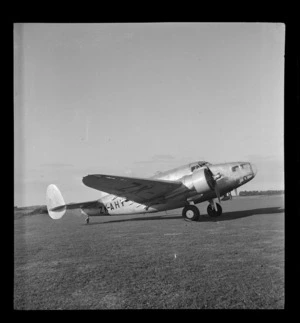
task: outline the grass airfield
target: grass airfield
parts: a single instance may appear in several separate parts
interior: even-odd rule
[[[85,224],[85,219],[79,211],[67,212],[61,220],[53,220],[47,215],[15,216],[14,227],[14,309],[207,309],[284,309],[284,195],[278,196],[240,197],[222,203],[223,215],[218,218],[208,218],[206,210],[208,202],[197,205],[203,218],[196,222],[184,220],[181,215],[181,209],[145,215],[91,217],[89,226]]]

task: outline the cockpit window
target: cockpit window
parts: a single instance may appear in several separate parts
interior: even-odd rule
[[[210,163],[204,161],[200,161],[191,165],[191,170],[192,172],[196,170],[197,169],[198,169],[207,165],[210,165]]]
[[[251,168],[250,167],[249,163],[244,163],[239,166],[243,169]]]
[[[191,167],[191,171],[193,172],[197,169],[201,167],[197,164]]]
[[[234,172],[238,169],[239,166],[233,166],[232,169],[233,173]]]
[[[211,164],[205,161],[199,161],[198,164],[200,167],[206,166],[207,165],[211,165]]]

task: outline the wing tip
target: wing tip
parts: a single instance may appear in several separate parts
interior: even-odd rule
[[[91,176],[89,173],[88,175],[87,175],[83,177],[82,178],[83,183],[84,181],[85,180]]]

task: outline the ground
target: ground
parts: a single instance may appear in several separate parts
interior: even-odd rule
[[[206,212],[207,203],[198,205],[203,218],[196,222],[184,220],[181,215],[181,209],[146,215],[92,217],[89,225],[85,225],[85,219],[78,211],[68,213],[60,220],[53,220],[47,215],[37,215],[16,217],[14,225],[14,309],[171,309],[175,308],[192,309],[242,309],[277,309],[284,308],[284,196],[261,196],[237,198],[222,203],[223,215],[216,219],[207,217]]]

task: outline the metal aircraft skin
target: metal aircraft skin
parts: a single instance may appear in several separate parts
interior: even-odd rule
[[[54,219],[59,219],[63,216],[67,209],[81,209],[81,212],[87,216],[86,221],[88,224],[90,216],[117,215],[140,214],[164,211],[183,207],[182,216],[191,220],[197,220],[200,216],[199,209],[194,205],[205,201],[209,202],[207,209],[208,215],[214,217],[222,215],[221,199],[226,200],[231,199],[231,191],[245,184],[254,178],[257,172],[255,165],[249,162],[237,162],[214,164],[214,165],[204,161],[199,161],[160,173],[149,178],[139,178],[97,174],[85,176],[82,180],[85,185],[94,189],[101,191],[102,197],[97,200],[78,203],[65,203],[61,194],[57,187],[53,184],[49,185],[47,189],[47,207],[50,217]],[[218,198],[219,204],[214,200]],[[104,191],[107,194],[103,196]]]

